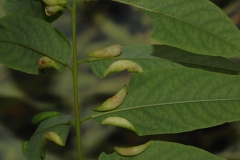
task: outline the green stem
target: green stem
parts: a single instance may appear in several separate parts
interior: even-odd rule
[[[111,59],[116,59],[116,57],[108,57],[106,58],[88,58],[80,60],[77,62],[78,64],[79,65],[83,63],[88,63],[94,61],[102,60]]]
[[[83,59],[81,60],[80,60],[77,62],[78,64],[79,65],[83,63],[88,63],[89,61],[89,59]]]
[[[71,13],[72,11],[72,10],[71,6],[67,3],[66,7]]]
[[[78,104],[78,72],[77,55],[77,49],[76,32],[76,10],[77,4],[76,0],[73,0],[72,5],[72,13],[71,11],[72,17],[72,39],[73,57],[73,78],[74,96],[74,104],[75,108],[76,126],[76,134],[77,138],[78,154],[78,160],[82,160],[82,156],[81,139],[81,128],[80,115],[79,111],[80,112]]]
[[[88,58],[80,60],[77,62],[78,64],[79,65],[83,63],[87,63],[95,61],[106,60],[117,60],[132,59],[141,59],[143,58],[129,57],[108,57],[102,58],[90,57],[92,58]]]
[[[81,120],[81,124],[82,123],[88,120],[93,119],[93,116],[88,116],[90,117],[86,117]]]
[[[64,65],[67,67],[73,72],[73,67],[71,66],[67,63]]]

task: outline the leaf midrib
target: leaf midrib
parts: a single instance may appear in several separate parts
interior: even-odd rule
[[[124,57],[123,56],[121,57],[116,57],[100,58],[89,58],[89,61],[87,62],[91,62],[105,60],[122,60],[126,59],[145,60],[158,60],[170,62],[183,63],[178,65],[187,64],[197,65],[201,66],[215,68],[222,69],[230,71],[233,71],[239,72],[240,70],[240,69],[238,70],[234,69],[234,71],[233,69],[229,69],[222,67],[216,67],[204,64],[200,64],[196,63],[186,62],[179,60],[173,60],[161,58],[155,57],[157,58],[152,58],[148,57],[150,58],[133,57],[126,57],[128,56]],[[231,63],[234,63],[238,65],[238,64],[232,61]],[[170,68],[174,68],[172,67],[167,67]],[[226,59],[230,61],[232,60]],[[195,54],[194,52],[193,54]],[[184,67],[183,65],[182,67]]]
[[[70,121],[67,122],[59,123],[48,127],[44,129],[34,133],[32,136],[33,136],[40,133],[52,128],[57,127],[55,126],[66,125],[70,125],[69,122]]]
[[[163,13],[159,11],[153,10],[146,8],[136,5],[126,2],[124,2],[120,0],[111,0],[113,1],[120,2],[118,3],[123,3],[128,5],[133,6],[137,8],[151,12],[155,12],[153,13],[164,15],[164,16],[172,18],[180,21],[196,28],[213,36],[214,37],[215,37],[221,41],[225,42],[226,43],[234,48],[238,50],[240,50],[240,49],[233,45],[221,38],[217,36],[216,35],[209,32],[208,31],[198,27],[198,26],[195,25],[180,19],[176,17],[174,17],[170,15]]]
[[[6,41],[0,40],[0,42],[9,43],[16,44],[28,49],[38,53],[42,55],[46,56],[62,64],[66,66],[66,63],[56,58],[51,56],[51,55],[46,54],[42,52],[30,47],[20,43],[10,41]]]
[[[240,100],[240,98],[233,98],[229,99],[215,99],[207,100],[209,99],[204,100],[200,100],[186,101],[176,102],[160,103],[153,104],[143,105],[133,107],[129,108],[118,109],[102,113],[96,115],[92,115],[92,118],[96,118],[102,116],[113,113],[125,111],[136,109],[139,109],[149,107],[154,107],[158,106],[171,105],[181,104],[192,103],[209,102],[213,102],[230,101],[236,101]]]

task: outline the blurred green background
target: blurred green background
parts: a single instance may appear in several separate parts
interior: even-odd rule
[[[31,122],[31,118],[36,114],[42,111],[56,110],[66,114],[74,114],[72,80],[70,71],[66,69],[61,73],[50,69],[42,76],[31,75],[10,69],[0,64],[0,160],[24,160],[21,149],[23,141],[28,140],[36,128]],[[153,25],[151,20],[136,9],[119,3],[103,0],[96,2],[80,2],[78,6],[77,30],[79,59],[84,58],[87,53],[100,48],[114,44],[126,45],[133,44],[159,43],[150,38]],[[133,133],[125,129],[107,126],[101,126],[92,120],[83,123],[82,128],[82,141],[84,160],[95,160],[99,156],[101,152],[112,153],[114,146],[129,145],[135,145],[140,144],[149,139],[155,139],[182,143],[199,147],[229,159],[236,160],[240,159],[240,122],[226,124],[208,129],[199,130],[186,133],[166,135],[159,135],[138,137]],[[112,75],[103,80],[96,77],[87,64],[79,65],[79,92],[80,96],[79,105],[81,109],[81,116],[85,117],[91,114],[92,108],[96,107],[119,90],[125,84],[129,81],[130,75],[125,72]],[[66,147],[61,147],[49,142],[46,160],[73,160],[77,158],[75,130],[71,128],[67,142]],[[215,3],[224,10],[238,27],[240,27],[240,1],[213,0]],[[71,42],[71,18],[68,11],[52,24],[65,34]],[[5,16],[2,7],[0,10],[0,17]],[[0,7],[4,1],[0,0]]]

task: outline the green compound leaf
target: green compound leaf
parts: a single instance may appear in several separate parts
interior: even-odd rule
[[[108,155],[104,153],[102,153],[98,159],[99,160],[146,160],[150,159],[167,160],[225,160],[222,158],[218,157],[203,150],[190,146],[169,142],[156,141],[152,141],[151,145],[142,153],[138,155],[129,157],[123,156],[120,155],[115,152],[111,154]]]
[[[37,129],[33,135],[30,139],[24,156],[25,156],[27,160],[40,160],[44,159],[46,152],[46,146],[49,140],[47,140],[43,137],[46,137],[47,134],[51,134],[53,133],[57,135],[58,135],[56,139],[54,139],[59,145],[64,146],[67,138],[70,127],[70,126],[68,123],[68,122],[72,116],[68,115],[59,115],[61,116],[56,116],[45,120],[40,123]],[[60,144],[59,142],[60,140]]]
[[[99,58],[92,58],[94,59],[89,58],[90,60],[90,66],[93,71],[98,77],[103,78],[105,72],[111,65],[113,63],[117,60],[123,60],[121,59],[129,60],[135,62],[139,65],[140,65],[143,70],[144,71],[155,70],[153,69],[160,68],[165,68],[184,67],[182,65],[162,59],[156,57],[151,55],[154,51],[154,49],[152,46],[142,45],[137,45],[135,46],[122,46],[122,52],[120,56],[103,59]]]
[[[210,56],[194,54],[177,48],[164,45],[134,45],[132,46],[122,46],[122,51],[121,56],[104,59],[94,59],[89,58],[90,60],[90,65],[93,71],[98,77],[102,78],[104,77],[104,73],[111,64],[117,60],[125,59],[136,62],[137,64],[141,66],[144,72],[154,70],[161,68],[179,68],[188,67],[199,68],[211,71],[232,74],[237,74],[240,70],[240,65],[226,58],[217,56]]]
[[[128,94],[120,106],[114,110],[106,112],[94,112],[91,117],[101,124],[106,119],[110,117],[119,117],[130,123],[138,135],[146,135],[170,133],[176,133],[190,131],[214,126],[229,122],[240,120],[240,109],[239,105],[240,101],[240,75],[229,75],[205,71],[197,69],[176,68],[174,69],[161,69],[132,75],[132,77],[128,87]],[[118,123],[114,122],[110,123],[108,120],[108,124],[127,128],[123,123],[119,122]]]
[[[71,54],[71,47],[69,43],[65,37],[61,34],[50,24],[41,20],[29,17],[22,16],[18,15],[7,15],[7,16],[0,18],[0,63],[1,63],[11,68],[32,74],[37,74],[41,73],[38,62],[41,57],[46,56],[56,61],[56,68],[61,72],[65,67],[66,62],[69,61]]]
[[[115,0],[115,1],[123,3],[134,6],[141,9],[145,13],[151,18],[154,24],[154,30],[152,36],[155,39],[167,45],[173,46],[194,53],[206,55],[223,56],[231,57],[240,55],[240,33],[238,29],[226,15],[223,11],[208,0],[148,0],[150,1],[142,0]]]
[[[52,22],[58,18],[62,15],[62,12],[60,12],[52,16],[47,16],[45,12],[45,9],[46,5],[40,0],[4,0],[3,4],[3,8],[6,14],[18,14],[20,15],[32,17],[44,20],[50,22]]]

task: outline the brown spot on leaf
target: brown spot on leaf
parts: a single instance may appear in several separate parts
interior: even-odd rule
[[[58,69],[58,67],[54,60],[51,59],[51,58],[44,56],[40,58],[38,62],[40,70],[41,69],[53,67],[52,68]]]
[[[42,60],[44,61],[41,61],[42,66],[43,65],[46,64],[46,61]]]

